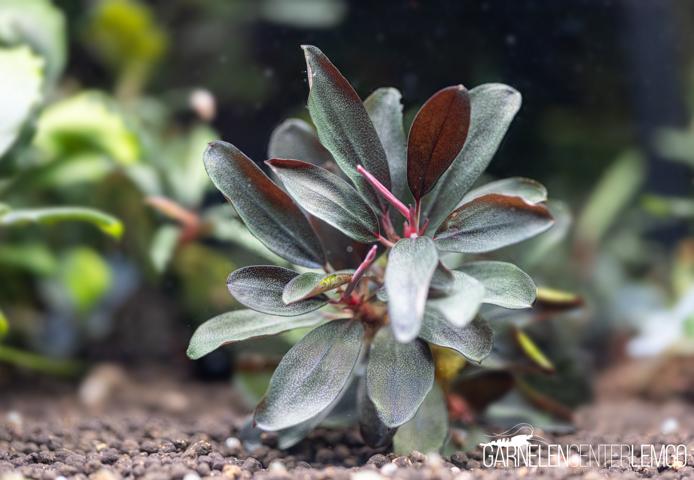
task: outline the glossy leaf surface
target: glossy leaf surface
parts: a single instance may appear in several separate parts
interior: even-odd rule
[[[525,240],[550,228],[553,222],[552,217],[545,206],[528,204],[519,197],[510,197],[494,194],[488,194],[463,205],[450,214],[437,231],[435,237],[436,247],[443,251],[466,253],[479,253],[492,251]]]
[[[324,273],[306,272],[293,278],[285,287],[283,291],[283,300],[285,304],[289,304],[303,300],[337,288],[348,283],[349,283],[355,270],[344,270],[331,273]]]
[[[463,148],[449,168],[438,181],[436,187],[425,199],[423,211],[424,217],[430,217],[430,230],[434,231],[446,217],[459,203],[466,193],[487,167],[503,138],[511,122],[521,105],[521,95],[514,89],[506,85],[493,83],[481,85],[470,90],[471,119],[467,139]]]
[[[260,428],[266,430],[279,430],[299,424],[317,415],[332,404],[339,396],[351,378],[353,370],[361,355],[364,331],[360,323],[352,320],[336,320],[323,325],[311,331],[286,354],[275,371],[266,395],[256,409],[255,420]]]
[[[289,193],[296,201],[302,207],[311,214],[336,228],[355,240],[366,243],[376,241],[379,230],[378,219],[372,209],[353,187],[333,173],[309,163],[295,160],[273,159],[267,162],[278,176]]]
[[[488,303],[511,309],[529,308],[535,300],[537,289],[531,277],[515,265],[506,262],[494,261],[478,261],[464,264],[458,270],[468,274],[483,284],[485,288],[484,303]]]
[[[389,319],[396,337],[400,342],[409,342],[416,337],[420,327],[431,279],[439,261],[435,246],[431,239],[426,237],[400,239],[389,253],[385,276],[385,286],[388,302]]]
[[[391,183],[391,192],[399,199],[407,203],[409,192],[407,185],[406,141],[403,126],[403,110],[400,92],[394,88],[379,88],[370,95],[364,102],[365,107],[383,146],[388,161]]]
[[[389,427],[398,427],[411,419],[432,387],[434,379],[434,365],[429,347],[419,339],[406,343],[400,343],[389,328],[381,328],[375,337],[372,344],[366,376],[367,392],[383,424]]]
[[[452,326],[440,313],[433,309],[427,309],[420,333],[420,338],[432,344],[454,350],[468,359],[478,363],[482,361],[491,351],[493,343],[493,332],[488,322],[480,317],[477,317],[463,327]]]
[[[415,199],[419,199],[426,194],[433,188],[437,181],[449,167],[461,150],[467,137],[470,124],[470,98],[467,90],[462,85],[458,85],[445,88],[434,94],[422,107],[417,114],[413,122],[408,136],[407,155],[407,169],[408,185]]]
[[[481,283],[472,277],[460,271],[451,271],[454,279],[449,295],[430,299],[427,302],[427,307],[436,309],[445,318],[453,325],[460,327],[465,325],[471,321],[477,313],[485,295],[485,288]]]
[[[489,194],[498,194],[508,196],[514,196],[522,198],[526,202],[534,204],[547,201],[548,194],[546,188],[541,184],[534,180],[522,177],[512,177],[491,182],[470,191],[464,196],[459,206],[482,196]]]
[[[369,184],[357,171],[356,167],[360,164],[384,185],[390,189],[389,169],[385,152],[372,123],[360,98],[346,79],[322,52],[314,46],[302,46],[306,59],[308,79],[310,91],[308,102],[309,111],[318,133],[321,143],[328,149],[339,166],[352,181],[360,192],[374,205],[386,206],[385,201],[376,196]]]
[[[289,318],[281,316],[268,315],[251,310],[236,310],[219,315],[207,321],[198,327],[192,337],[186,354],[192,359],[198,359],[226,344],[260,336],[272,335],[297,328],[315,326],[325,319],[320,313],[316,312]]]
[[[324,257],[320,243],[304,215],[288,195],[273,183],[252,161],[233,145],[225,142],[217,141],[210,144],[204,154],[204,162],[208,174],[217,188],[229,199],[248,228],[265,246],[278,255],[293,263],[311,268],[319,268],[324,263]]]
[[[284,316],[293,316],[307,313],[324,306],[327,302],[327,298],[323,296],[295,302],[288,305],[283,301],[283,293],[287,284],[300,274],[293,271],[279,266],[249,266],[237,270],[230,274],[227,280],[228,289],[234,298],[247,307],[262,313]]]

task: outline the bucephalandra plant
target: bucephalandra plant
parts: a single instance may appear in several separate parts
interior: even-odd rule
[[[510,263],[477,260],[450,271],[440,259],[445,252],[472,254],[487,252],[527,239],[549,228],[553,220],[544,204],[547,191],[535,181],[519,178],[501,180],[469,191],[493,156],[521,102],[520,93],[503,84],[484,84],[469,91],[460,84],[436,92],[419,110],[405,140],[399,92],[391,88],[377,90],[364,102],[326,56],[314,46],[304,46],[310,91],[307,105],[318,136],[307,123],[296,120],[285,122],[272,135],[268,164],[277,180],[276,184],[236,147],[221,141],[211,143],[204,154],[205,167],[214,184],[230,201],[251,232],[270,250],[295,265],[311,270],[302,272],[278,266],[250,266],[234,271],[227,280],[230,293],[248,309],[221,314],[199,327],[191,340],[188,355],[197,359],[224,344],[303,327],[315,327],[284,356],[274,373],[265,396],[256,409],[254,420],[259,429],[280,432],[280,446],[290,446],[323,420],[355,380],[358,384],[360,420],[364,440],[376,446],[387,442],[398,427],[413,418],[434,383],[434,364],[430,344],[447,348],[479,363],[492,349],[492,329],[477,313],[483,302],[509,308],[527,308],[534,302],[536,288],[529,276]],[[360,261],[353,262],[354,252],[360,252]]]

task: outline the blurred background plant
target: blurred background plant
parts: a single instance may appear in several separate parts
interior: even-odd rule
[[[597,389],[640,389],[640,393],[686,395],[692,384],[658,382],[658,393],[648,378],[694,378],[682,371],[692,357],[694,256],[693,219],[694,130],[686,112],[694,90],[686,79],[690,70],[694,8],[690,2],[568,1],[536,8],[531,2],[388,1],[367,3],[344,0],[139,1],[135,0],[6,0],[0,3],[0,348],[0,382],[33,372],[77,374],[98,361],[145,362],[187,368],[184,352],[191,330],[201,321],[235,307],[223,280],[242,264],[275,263],[213,190],[202,168],[201,153],[209,140],[234,138],[250,157],[263,161],[272,130],[287,116],[309,120],[303,100],[307,91],[299,44],[317,44],[347,72],[363,99],[383,84],[402,90],[406,124],[432,90],[462,81],[468,87],[495,80],[510,84],[524,94],[523,106],[488,173],[495,179],[522,174],[541,181],[560,202],[550,204],[558,225],[529,244],[499,252],[492,259],[511,261],[530,274],[542,289],[535,309],[502,318],[493,311],[484,312],[495,328],[497,347],[487,363],[475,369],[449,357],[438,374],[444,395],[430,399],[434,420],[443,407],[457,423],[451,439],[473,435],[469,426],[473,421],[510,422],[518,419],[562,429],[575,405],[590,398],[590,376],[609,367]],[[272,342],[250,342],[206,360],[197,372],[229,379],[232,356],[236,358],[234,384],[254,402],[276,360],[297,338],[283,335]],[[635,357],[650,359],[634,378],[620,369]],[[482,384],[490,398],[475,398]],[[507,368],[524,357],[521,370]]]

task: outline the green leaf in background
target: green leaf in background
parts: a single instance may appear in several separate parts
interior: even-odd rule
[[[290,350],[284,357],[275,371],[265,397],[256,409],[255,420],[260,429],[275,431],[299,424],[321,413],[338,398],[352,377],[352,373],[361,356],[364,330],[360,322],[348,319],[331,321],[313,330]]]
[[[554,222],[546,206],[529,204],[518,197],[511,197],[495,194],[487,194],[461,206],[452,212],[441,225],[434,238],[438,249],[449,252],[470,253],[482,253],[492,251],[528,239],[550,228]]]
[[[461,151],[467,137],[470,124],[470,95],[462,84],[441,89],[428,99],[415,116],[408,135],[407,154],[407,173],[409,189],[417,201],[431,190]]]
[[[287,305],[283,300],[283,293],[286,286],[300,274],[291,270],[277,266],[249,266],[237,270],[230,274],[227,280],[227,285],[232,296],[242,304],[251,309],[267,314],[285,316],[293,316],[307,313],[320,308],[327,303],[327,297],[323,296],[298,301]]]
[[[366,375],[367,393],[384,425],[388,427],[398,427],[411,419],[432,387],[434,380],[434,365],[429,346],[420,340],[415,340],[408,343],[402,343],[395,338],[390,328],[381,328],[374,338],[371,348]]]
[[[634,151],[628,151],[620,156],[603,174],[597,185],[593,190],[576,224],[576,231],[579,241],[591,244],[599,242],[608,229],[617,219],[619,214],[633,201],[645,178],[645,165],[642,156]]]
[[[308,108],[322,144],[330,151],[338,165],[352,181],[359,192],[367,198],[372,205],[380,205],[387,208],[385,201],[375,194],[365,178],[356,171],[359,163],[387,188],[391,186],[388,164],[385,152],[372,123],[360,98],[346,79],[322,52],[314,46],[304,45],[303,48],[306,59],[309,88]]]
[[[6,317],[1,309],[0,310],[0,341],[2,341],[7,335],[9,331],[9,323]]]
[[[49,276],[57,272],[58,264],[56,257],[44,243],[26,241],[21,243],[4,243],[0,244],[0,269],[14,269],[23,270],[39,276]]]
[[[331,273],[323,273],[307,272],[295,277],[285,286],[282,298],[285,304],[291,304],[305,299],[314,297],[320,294],[337,288],[350,282],[353,274],[355,270],[344,270]]]
[[[446,217],[459,203],[465,194],[487,167],[500,144],[510,124],[521,105],[521,94],[507,85],[493,83],[481,85],[470,90],[471,117],[470,127],[465,145],[448,170],[442,175],[433,191],[425,197],[422,211],[424,218],[430,217],[429,231],[434,231]]]
[[[45,207],[43,208],[23,209],[13,210],[0,216],[0,227],[11,227],[25,225],[31,223],[45,224],[49,225],[61,222],[76,221],[90,223],[97,227],[104,233],[119,240],[124,230],[122,223],[114,217],[98,210],[82,207]]]
[[[448,412],[444,393],[438,385],[434,385],[426,397],[413,419],[401,426],[393,438],[393,448],[395,453],[399,455],[407,455],[414,451],[425,453],[438,452],[444,444],[448,435]]]
[[[267,177],[250,159],[234,146],[226,142],[218,141],[210,144],[203,156],[207,172],[215,186],[221,191],[232,204],[248,228],[264,245],[275,253],[293,263],[310,268],[320,268],[324,261],[324,256],[321,244],[303,213],[294,203],[290,197]]]
[[[164,225],[157,230],[151,243],[150,248],[150,258],[155,270],[160,273],[165,271],[173,255],[178,244],[181,232],[180,228],[174,225]]]
[[[337,26],[344,18],[347,13],[347,6],[344,0],[294,0],[290,1],[278,0],[260,0],[260,13],[263,19],[278,24],[299,28],[315,29],[320,28],[325,29]]]
[[[273,159],[266,162],[280,179],[288,192],[299,205],[311,214],[331,225],[355,240],[363,243],[376,242],[379,231],[378,219],[369,205],[349,183],[329,171],[306,162],[295,160]]]
[[[510,263],[497,261],[478,261],[466,263],[457,269],[480,281],[485,289],[484,302],[512,309],[530,308],[535,299],[537,289],[531,277],[516,266]]]
[[[72,377],[84,372],[84,365],[77,361],[48,357],[4,345],[0,345],[0,363],[7,363],[16,367],[23,368],[33,372],[40,372],[48,375]]]
[[[453,284],[448,295],[440,297],[432,298],[427,301],[427,308],[432,308],[436,310],[454,326],[461,327],[469,323],[476,315],[483,301],[485,294],[485,290],[484,285],[473,277],[460,271],[452,271],[453,279]]]
[[[226,344],[240,341],[259,336],[273,335],[292,329],[314,326],[324,321],[324,317],[317,312],[291,317],[276,316],[264,314],[250,310],[236,310],[219,315],[207,321],[198,327],[192,337],[186,354],[192,359],[198,359]]]
[[[385,287],[388,300],[388,311],[390,323],[396,338],[401,342],[408,342],[417,337],[421,323],[431,279],[439,262],[438,254],[432,240],[428,237],[400,239],[391,250],[389,254],[385,275]]]
[[[120,165],[132,165],[139,161],[141,154],[140,142],[135,131],[126,121],[111,98],[102,93],[88,90],[55,103],[43,111],[38,120],[34,144],[43,154],[52,159],[79,153],[92,152],[104,155]]]
[[[55,83],[60,76],[65,65],[67,56],[66,45],[65,19],[62,11],[55,7],[50,0],[3,0],[0,4],[0,44],[9,45],[27,44],[34,52],[43,57],[46,66],[45,71],[49,85]],[[0,79],[5,75],[0,74]]]
[[[411,200],[411,194],[407,186],[407,175],[406,142],[403,126],[403,109],[400,92],[394,88],[380,88],[375,91],[364,101],[364,105],[385,151],[389,167],[391,182],[391,191],[395,196],[406,204]]]
[[[518,328],[514,328],[514,334],[516,341],[526,356],[542,369],[548,372],[554,372],[555,368],[553,364],[549,359],[528,335],[522,330]]]
[[[272,132],[269,143],[268,150],[268,158],[291,159],[301,160],[332,171],[331,167],[336,167],[330,153],[321,144],[313,127],[306,122],[300,119],[288,119],[283,122]]]
[[[59,283],[64,287],[69,298],[79,313],[84,313],[93,309],[111,287],[112,283],[112,273],[110,267],[96,251],[86,247],[79,247],[70,251],[62,258],[58,278]]]
[[[503,179],[491,182],[469,191],[463,198],[458,206],[471,201],[479,197],[489,194],[498,194],[508,196],[516,196],[521,198],[527,202],[534,204],[544,202],[547,200],[548,193],[545,187],[537,181],[522,177],[510,177],[512,178]]]
[[[491,352],[493,341],[493,332],[488,322],[480,317],[477,317],[463,327],[454,327],[440,313],[433,309],[426,309],[419,337],[431,344],[451,349],[462,355],[469,360],[479,363]]]
[[[0,48],[0,103],[2,107],[0,111],[0,159],[14,143],[20,134],[23,127],[33,112],[42,100],[43,70],[44,62],[27,47],[23,46],[14,48]]]

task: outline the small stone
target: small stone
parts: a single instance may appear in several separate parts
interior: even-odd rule
[[[237,451],[241,450],[242,446],[242,443],[238,438],[234,437],[228,437],[225,441],[225,446],[229,449],[233,451]]]
[[[394,464],[398,467],[402,468],[406,468],[412,465],[412,462],[409,457],[403,456],[401,456],[396,458],[391,462]]]
[[[426,456],[422,453],[416,450],[414,450],[410,453],[409,457],[413,462],[417,462],[422,463],[426,461]]]
[[[660,429],[662,434],[668,435],[673,433],[679,429],[679,422],[673,417],[669,417],[662,422]]]
[[[211,471],[209,464],[205,463],[199,463],[196,468],[197,473],[204,477],[209,475]]]
[[[201,477],[196,473],[190,472],[183,476],[183,480],[201,480]]]
[[[457,452],[450,456],[451,463],[460,468],[463,469],[467,466],[469,460],[466,454],[462,452]]]
[[[380,472],[384,475],[389,476],[393,475],[397,472],[398,468],[397,464],[391,463],[387,463],[381,467]]]
[[[226,477],[231,478],[235,478],[233,479],[240,477],[242,474],[242,470],[239,466],[235,465],[225,465],[222,470],[222,474]]]
[[[388,461],[387,457],[385,455],[381,454],[375,454],[368,459],[367,464],[371,464],[379,468],[380,468],[385,465]]]
[[[244,461],[242,465],[242,469],[246,470],[252,473],[253,473],[263,468],[261,463],[256,459],[252,457],[249,457]]]
[[[333,461],[335,456],[333,451],[327,448],[321,448],[316,452],[315,459],[317,463],[325,464],[329,464]]]
[[[79,388],[79,400],[86,406],[90,408],[98,408],[103,406],[109,398],[113,396],[113,393],[127,383],[127,376],[124,370],[119,366],[111,364],[96,365],[89,373],[82,383]]]
[[[117,474],[107,469],[101,469],[89,477],[92,480],[119,480],[121,477]]]
[[[212,451],[212,447],[209,442],[202,440],[193,444],[184,452],[184,456],[193,457],[197,457],[207,455]]]
[[[352,473],[349,480],[381,480],[384,478],[377,473],[373,471],[368,470],[365,470]]]

